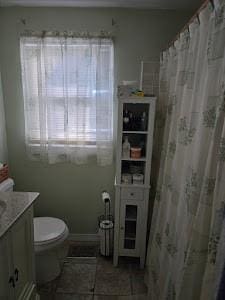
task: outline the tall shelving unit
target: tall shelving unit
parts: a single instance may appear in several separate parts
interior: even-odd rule
[[[150,182],[151,165],[153,137],[156,97],[133,97],[122,97],[118,98],[118,121],[116,167],[115,190],[115,218],[114,241],[114,265],[117,266],[119,256],[140,257],[140,267],[143,268],[145,263],[147,225]],[[139,158],[123,157],[122,152],[123,143],[126,136],[132,146],[141,146],[141,155]],[[123,173],[130,174],[131,179],[135,172],[144,175],[143,182],[136,184],[132,182],[128,183],[123,182]],[[125,111],[129,111],[132,115],[137,115],[136,121],[131,121],[130,128],[124,128],[123,118]],[[146,119],[146,128],[143,130],[140,123],[140,116],[145,111]]]

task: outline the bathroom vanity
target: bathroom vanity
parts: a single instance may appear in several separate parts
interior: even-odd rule
[[[33,204],[39,195],[38,193],[24,192],[0,192],[0,299],[9,300],[32,300],[39,299],[36,293],[34,259],[33,225]]]

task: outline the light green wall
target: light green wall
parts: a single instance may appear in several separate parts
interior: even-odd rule
[[[1,72],[0,75],[0,162],[7,162],[7,142],[6,137],[5,120],[4,104],[3,99],[2,87],[1,80]]]
[[[103,212],[103,207],[100,197],[100,192],[104,189],[109,191],[113,196],[114,165],[107,167],[99,167],[94,164],[82,166],[76,166],[72,164],[46,165],[46,164],[30,162],[26,160],[24,141],[24,123],[19,52],[19,36],[25,29],[38,30],[62,30],[84,31],[115,30],[115,79],[116,83],[124,79],[129,80],[139,80],[140,60],[150,60],[158,57],[160,52],[187,20],[191,13],[168,11],[158,11],[123,9],[84,9],[62,8],[5,8],[0,10],[0,59],[2,68],[8,139],[9,157],[11,172],[16,182],[16,190],[38,191],[42,194],[35,206],[35,215],[46,215],[60,217],[68,222],[71,232],[76,233],[95,233],[97,225],[97,216]],[[112,17],[117,24],[112,28]]]

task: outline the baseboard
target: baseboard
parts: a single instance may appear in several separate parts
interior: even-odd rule
[[[99,241],[99,235],[97,234],[80,234],[70,233],[68,237],[68,240],[75,241],[97,242]]]

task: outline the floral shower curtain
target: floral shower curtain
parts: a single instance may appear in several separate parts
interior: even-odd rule
[[[209,3],[189,27],[180,37],[170,49],[163,53],[160,74],[160,89],[159,104],[166,103],[164,134],[162,147],[160,168],[149,241],[147,262],[148,268],[149,299],[154,300],[168,299],[195,300],[217,299],[219,293],[225,258],[224,226],[225,210],[225,0],[214,0],[214,7]]]

